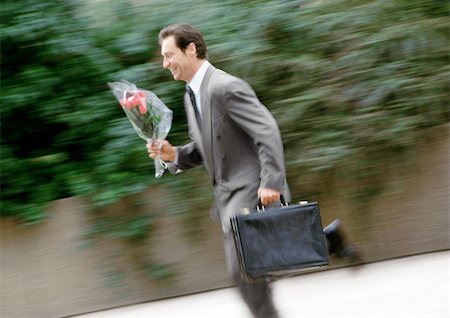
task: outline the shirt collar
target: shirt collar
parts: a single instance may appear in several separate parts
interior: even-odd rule
[[[210,64],[209,61],[205,60],[195,74],[192,79],[188,84],[195,94],[197,94],[199,93],[201,84],[205,75],[206,71]]]

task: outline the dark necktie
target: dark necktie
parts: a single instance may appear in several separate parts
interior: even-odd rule
[[[196,102],[195,95],[192,89],[187,85],[186,84],[186,89],[190,97],[191,103],[193,107],[198,126],[201,130],[201,119],[200,114],[198,110]]]

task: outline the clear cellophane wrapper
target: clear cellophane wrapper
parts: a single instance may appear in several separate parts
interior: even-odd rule
[[[125,113],[139,137],[146,141],[150,140],[155,143],[161,145],[163,140],[165,140],[171,128],[173,113],[152,91],[137,88],[136,85],[125,80],[118,82],[112,82],[108,83],[114,96],[116,97]],[[158,178],[162,176],[167,166],[161,158],[157,157],[155,160],[155,177]]]

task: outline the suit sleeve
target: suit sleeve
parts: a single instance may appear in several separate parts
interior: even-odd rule
[[[278,125],[269,110],[260,102],[252,88],[244,81],[236,78],[227,86],[224,93],[224,97],[226,110],[230,118],[252,139],[258,150],[258,156],[261,169],[260,177],[261,181],[260,187],[274,189],[282,191],[285,186],[284,150]]]
[[[180,169],[185,170],[196,167],[203,164],[203,159],[200,154],[200,153],[196,147],[195,142],[191,142],[187,144],[182,146],[177,147],[178,155],[177,162],[173,163]]]

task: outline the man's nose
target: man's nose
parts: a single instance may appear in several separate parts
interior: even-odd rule
[[[170,63],[169,62],[165,57],[163,60],[163,68],[167,69],[168,68]]]

